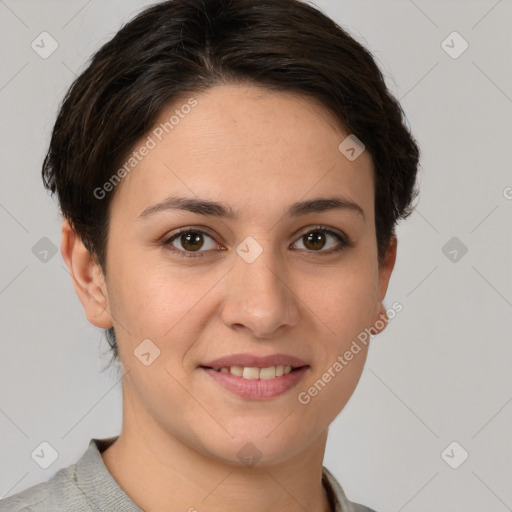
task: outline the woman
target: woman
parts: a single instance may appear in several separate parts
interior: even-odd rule
[[[63,216],[61,251],[89,322],[106,330],[116,360],[123,370],[123,427],[119,437],[92,440],[79,462],[58,472],[51,479],[0,502],[0,510],[261,511],[265,510],[363,512],[371,509],[350,501],[335,478],[322,466],[329,425],[348,402],[362,373],[371,335],[381,332],[398,307],[383,304],[398,248],[394,225],[411,213],[420,150],[405,125],[400,106],[386,88],[382,75],[369,52],[320,11],[298,0],[171,0],[148,8],[125,26],[96,53],[87,69],[76,79],[61,106],[43,168],[44,185],[58,196]]]

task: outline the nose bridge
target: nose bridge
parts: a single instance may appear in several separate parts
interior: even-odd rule
[[[243,255],[238,254],[240,259],[236,264],[241,274],[244,291],[248,296],[255,296],[260,293],[277,298],[282,295],[283,278],[284,276],[283,272],[278,270],[282,262],[278,261],[278,257],[270,247],[262,248],[261,252],[255,256],[254,251],[257,249],[251,248],[249,252]],[[249,254],[251,259],[245,259]],[[279,278],[279,273],[281,273],[282,278]]]
[[[259,337],[269,336],[282,325],[294,325],[298,320],[298,310],[295,297],[286,281],[286,277],[278,251],[273,250],[269,237],[259,239],[249,236],[236,247],[236,256],[233,270],[230,274],[230,279],[226,302],[223,311],[223,319],[227,326],[243,326]]]

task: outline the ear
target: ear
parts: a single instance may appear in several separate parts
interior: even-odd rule
[[[386,310],[382,302],[386,294],[390,278],[396,261],[397,247],[397,238],[395,234],[392,234],[388,248],[386,252],[384,264],[379,269],[378,298],[378,302],[375,308],[372,324],[370,331],[375,334],[382,332],[385,328],[389,320]]]
[[[108,295],[104,276],[100,266],[85,247],[81,239],[72,228],[67,220],[63,221],[62,228],[61,253],[67,266],[73,281],[74,287],[89,322],[98,327],[103,328],[108,328],[113,326],[112,320],[109,311]]]

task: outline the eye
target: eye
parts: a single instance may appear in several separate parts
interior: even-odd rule
[[[329,229],[322,227],[311,229],[302,235],[296,243],[301,242],[305,249],[309,252],[319,252],[331,254],[352,246],[352,242],[346,237]],[[323,249],[332,249],[330,250],[321,250]],[[329,243],[330,238],[332,242]],[[299,249],[303,249],[300,246]],[[334,244],[332,241],[334,239]]]
[[[174,252],[183,257],[191,257],[202,256],[199,254],[193,254],[203,252],[199,249],[205,249],[205,239],[210,239],[209,246],[206,242],[206,250],[213,249],[218,246],[211,236],[203,231],[196,229],[186,228],[172,235],[162,243],[167,246]],[[176,246],[179,244],[181,248]]]
[[[162,242],[163,244],[180,257],[202,257],[205,252],[219,247],[214,238],[202,230],[188,227],[173,234]],[[352,242],[345,236],[330,229],[321,226],[310,230],[304,233],[294,245],[300,242],[304,247],[299,249],[304,249],[308,252],[318,252],[324,254],[332,254],[353,246]]]

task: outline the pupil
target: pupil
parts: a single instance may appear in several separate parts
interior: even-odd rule
[[[184,248],[193,251],[200,249],[202,242],[202,235],[199,233],[187,233],[181,236],[185,239],[184,243],[182,237],[182,244]]]
[[[325,234],[321,232],[311,232],[313,233],[309,233],[306,237],[308,243],[312,243],[313,247],[309,247],[315,250],[321,249],[324,245],[325,241]],[[308,246],[307,244],[305,245]]]

